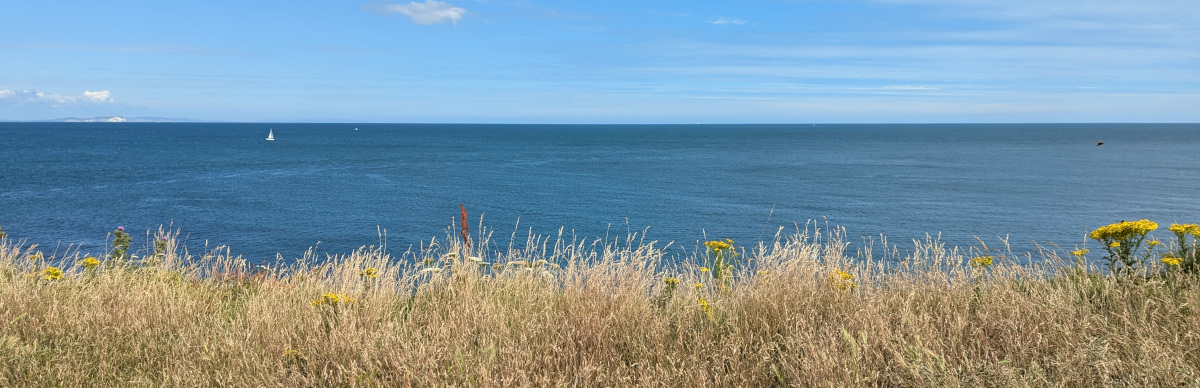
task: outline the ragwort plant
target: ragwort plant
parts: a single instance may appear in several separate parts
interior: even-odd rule
[[[1104,258],[1108,268],[1112,273],[1121,275],[1132,274],[1142,269],[1158,244],[1155,239],[1150,242],[1145,250],[1141,248],[1147,238],[1148,234],[1158,228],[1158,224],[1146,219],[1136,221],[1123,221],[1098,228],[1090,233],[1089,237],[1101,243],[1107,254]]]
[[[1194,224],[1171,224],[1168,230],[1172,232],[1176,238],[1174,246],[1175,250],[1168,254],[1164,254],[1162,259],[1163,263],[1169,266],[1178,266],[1179,270],[1185,273],[1194,274],[1200,272],[1200,263],[1198,263],[1198,256],[1200,256],[1200,225]]]
[[[722,290],[727,290],[732,282],[733,274],[733,266],[740,255],[736,250],[731,239],[725,239],[724,241],[718,240],[708,241],[704,243],[709,260],[711,263],[711,274],[714,281]],[[707,268],[702,268],[702,271],[707,270]]]

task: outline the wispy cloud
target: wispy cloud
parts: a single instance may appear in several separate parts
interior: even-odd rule
[[[61,95],[54,93],[26,90],[19,90],[0,89],[0,104],[7,105],[34,105],[67,106],[90,104],[102,104],[114,102],[111,92],[107,90],[93,91],[84,91],[82,95]]]
[[[881,89],[886,90],[911,91],[928,91],[937,90],[940,88],[928,86],[912,85],[889,85],[881,88]]]
[[[414,23],[421,25],[429,25],[448,22],[455,24],[460,20],[467,11],[466,9],[444,2],[432,0],[428,0],[423,3],[416,2],[412,2],[404,4],[387,2],[381,4],[375,3],[368,4],[367,8],[382,14],[395,13],[407,16],[412,19]]]
[[[738,19],[734,19],[722,17],[717,19],[708,21],[708,23],[716,25],[743,25],[748,23],[748,20]]]

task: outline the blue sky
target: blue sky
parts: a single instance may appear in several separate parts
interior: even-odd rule
[[[1088,122],[1200,122],[1200,2],[1193,0],[1007,0],[579,1],[465,0],[406,2],[333,0],[301,1],[0,1],[0,120],[29,120],[120,115],[183,118],[211,121],[528,123],[699,123]]]

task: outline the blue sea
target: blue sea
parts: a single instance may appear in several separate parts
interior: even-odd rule
[[[480,215],[502,249],[516,231],[518,244],[531,232],[613,240],[635,231],[683,253],[704,239],[732,238],[741,246],[772,238],[779,226],[791,231],[811,220],[846,228],[853,251],[867,237],[884,236],[903,247],[929,233],[952,245],[973,246],[977,235],[992,244],[1005,235],[1018,251],[1051,242],[1065,248],[1085,245],[1087,231],[1116,221],[1148,218],[1159,223],[1200,222],[1200,124],[845,125],[517,125],[149,123],[0,123],[0,226],[12,238],[35,243],[48,252],[74,245],[84,252],[103,253],[106,234],[121,225],[134,234],[135,247],[143,247],[146,231],[164,226],[178,229],[192,252],[221,245],[253,261],[296,258],[314,244],[318,253],[338,254],[381,242],[377,230],[386,229],[388,250],[397,254],[432,238],[444,239],[463,203],[476,230]],[[275,142],[263,140],[273,130]]]

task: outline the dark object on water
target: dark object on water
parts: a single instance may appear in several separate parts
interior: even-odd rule
[[[1104,144],[1102,141],[1097,141],[1097,145],[1096,146],[1098,147]]]

